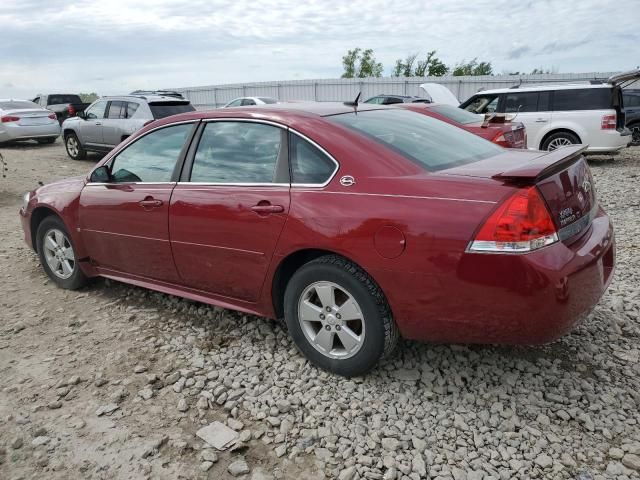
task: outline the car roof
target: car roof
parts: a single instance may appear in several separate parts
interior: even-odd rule
[[[188,99],[181,98],[177,98],[172,96],[152,95],[139,95],[127,95],[105,96],[99,98],[98,100],[122,100],[141,99],[147,101],[148,103],[161,102],[170,102],[185,103],[189,103]]]
[[[30,100],[15,98],[6,98],[4,99],[0,99],[0,102],[4,102],[19,101],[24,101],[32,103],[34,103]]]
[[[586,84],[557,84],[553,85],[549,84],[548,85],[522,86],[507,88],[484,90],[475,93],[474,95],[485,94],[489,93],[490,94],[511,93],[524,92],[547,91],[552,90],[563,90],[595,88],[612,88],[611,84]]]

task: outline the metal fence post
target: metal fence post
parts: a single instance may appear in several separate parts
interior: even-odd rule
[[[313,83],[314,97],[314,101],[318,101],[318,97],[317,90],[318,85],[317,82],[315,82]]]
[[[217,98],[217,89],[215,88],[213,89],[213,93],[214,107],[218,108],[217,107],[218,105]]]

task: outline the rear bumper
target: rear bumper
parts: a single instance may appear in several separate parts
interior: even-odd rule
[[[616,130],[602,130],[593,135],[589,139],[589,146],[586,151],[585,154],[617,153],[628,146],[631,141],[631,137],[625,132],[620,132]]]
[[[539,344],[552,341],[573,329],[596,305],[608,286],[613,276],[615,257],[615,245],[613,229],[608,216],[601,208],[588,231],[571,244],[558,243],[526,255],[481,254],[467,253],[460,255],[455,272],[437,275],[415,274],[397,275],[393,280],[394,286],[390,300],[393,312],[401,332],[405,338],[423,341],[496,344]]]
[[[61,132],[60,124],[56,121],[55,122],[46,125],[28,126],[13,125],[9,123],[0,124],[0,142],[45,138],[57,138]]]

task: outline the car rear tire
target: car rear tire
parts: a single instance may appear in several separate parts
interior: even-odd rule
[[[569,132],[559,132],[551,135],[546,138],[542,143],[541,150],[550,151],[563,147],[568,146],[574,144],[579,144],[580,140],[577,136]]]
[[[52,137],[54,138],[45,138],[37,139],[37,142],[40,144],[52,144],[56,141],[56,137]]]
[[[290,334],[301,353],[314,364],[322,368],[346,377],[361,375],[372,369],[382,357],[389,355],[395,349],[399,334],[386,298],[380,288],[368,274],[358,266],[344,258],[336,255],[328,255],[316,259],[300,267],[290,279],[285,290],[284,303],[285,318]]]
[[[636,123],[628,126],[631,131],[632,133],[632,138],[631,145],[637,146],[640,145],[640,123]]]
[[[70,133],[65,136],[65,147],[68,154],[72,159],[77,160],[82,160],[86,158],[86,150],[84,150],[78,138],[75,133]]]
[[[67,230],[61,219],[55,216],[48,216],[38,226],[36,237],[38,254],[43,268],[51,280],[60,288],[75,290],[87,284],[87,278],[79,267],[77,255]]]

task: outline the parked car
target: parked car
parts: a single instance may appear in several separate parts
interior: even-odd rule
[[[188,100],[171,97],[150,95],[127,95],[123,96],[103,97],[90,105],[80,116],[68,119],[62,125],[63,136],[67,153],[72,159],[84,159],[88,151],[107,152],[146,124],[158,119],[181,113],[194,111],[195,109]]]
[[[243,106],[249,106],[270,104],[274,104],[279,103],[277,99],[270,97],[241,97],[233,100],[222,107],[223,108]]]
[[[620,91],[614,86],[607,84],[590,85],[584,84],[563,84],[488,90],[477,93],[462,103],[460,107],[471,112],[484,114],[496,112],[510,114],[525,125],[527,130],[528,147],[532,149],[551,150],[564,146],[575,144],[588,144],[586,153],[605,154],[615,154],[627,146],[630,140],[629,135],[623,135],[625,122]]]
[[[25,100],[0,99],[0,143],[15,141],[34,140],[41,144],[54,143],[56,139],[60,134],[60,126],[57,121],[55,113],[41,107],[33,102]]]
[[[25,241],[37,251],[46,274],[60,287],[74,289],[84,285],[89,277],[101,276],[256,315],[284,319],[295,344],[308,359],[323,368],[347,376],[364,374],[393,349],[398,337],[439,342],[534,344],[551,341],[573,328],[597,303],[613,277],[615,250],[611,221],[596,201],[595,186],[580,145],[549,152],[504,149],[470,133],[424,115],[392,107],[325,103],[298,103],[180,114],[147,125],[107,155],[88,175],[55,182],[26,194],[20,213]]]
[[[526,130],[523,124],[519,122],[504,121],[504,118],[494,119],[497,121],[490,121],[483,116],[460,109],[450,105],[440,104],[404,103],[396,106],[399,108],[403,108],[432,117],[456,126],[506,148],[526,148],[527,144],[526,135]]]
[[[406,103],[428,103],[431,101],[426,98],[416,96],[394,95],[381,94],[370,98],[364,101],[363,103],[369,104],[388,105]]]
[[[623,89],[623,97],[625,117],[627,127],[632,131],[632,143],[635,145],[640,145],[640,89]]]
[[[83,112],[89,104],[89,103],[82,102],[81,96],[74,94],[40,94],[32,101],[40,106],[56,113],[57,118],[60,125],[68,118],[76,116],[79,113]]]

